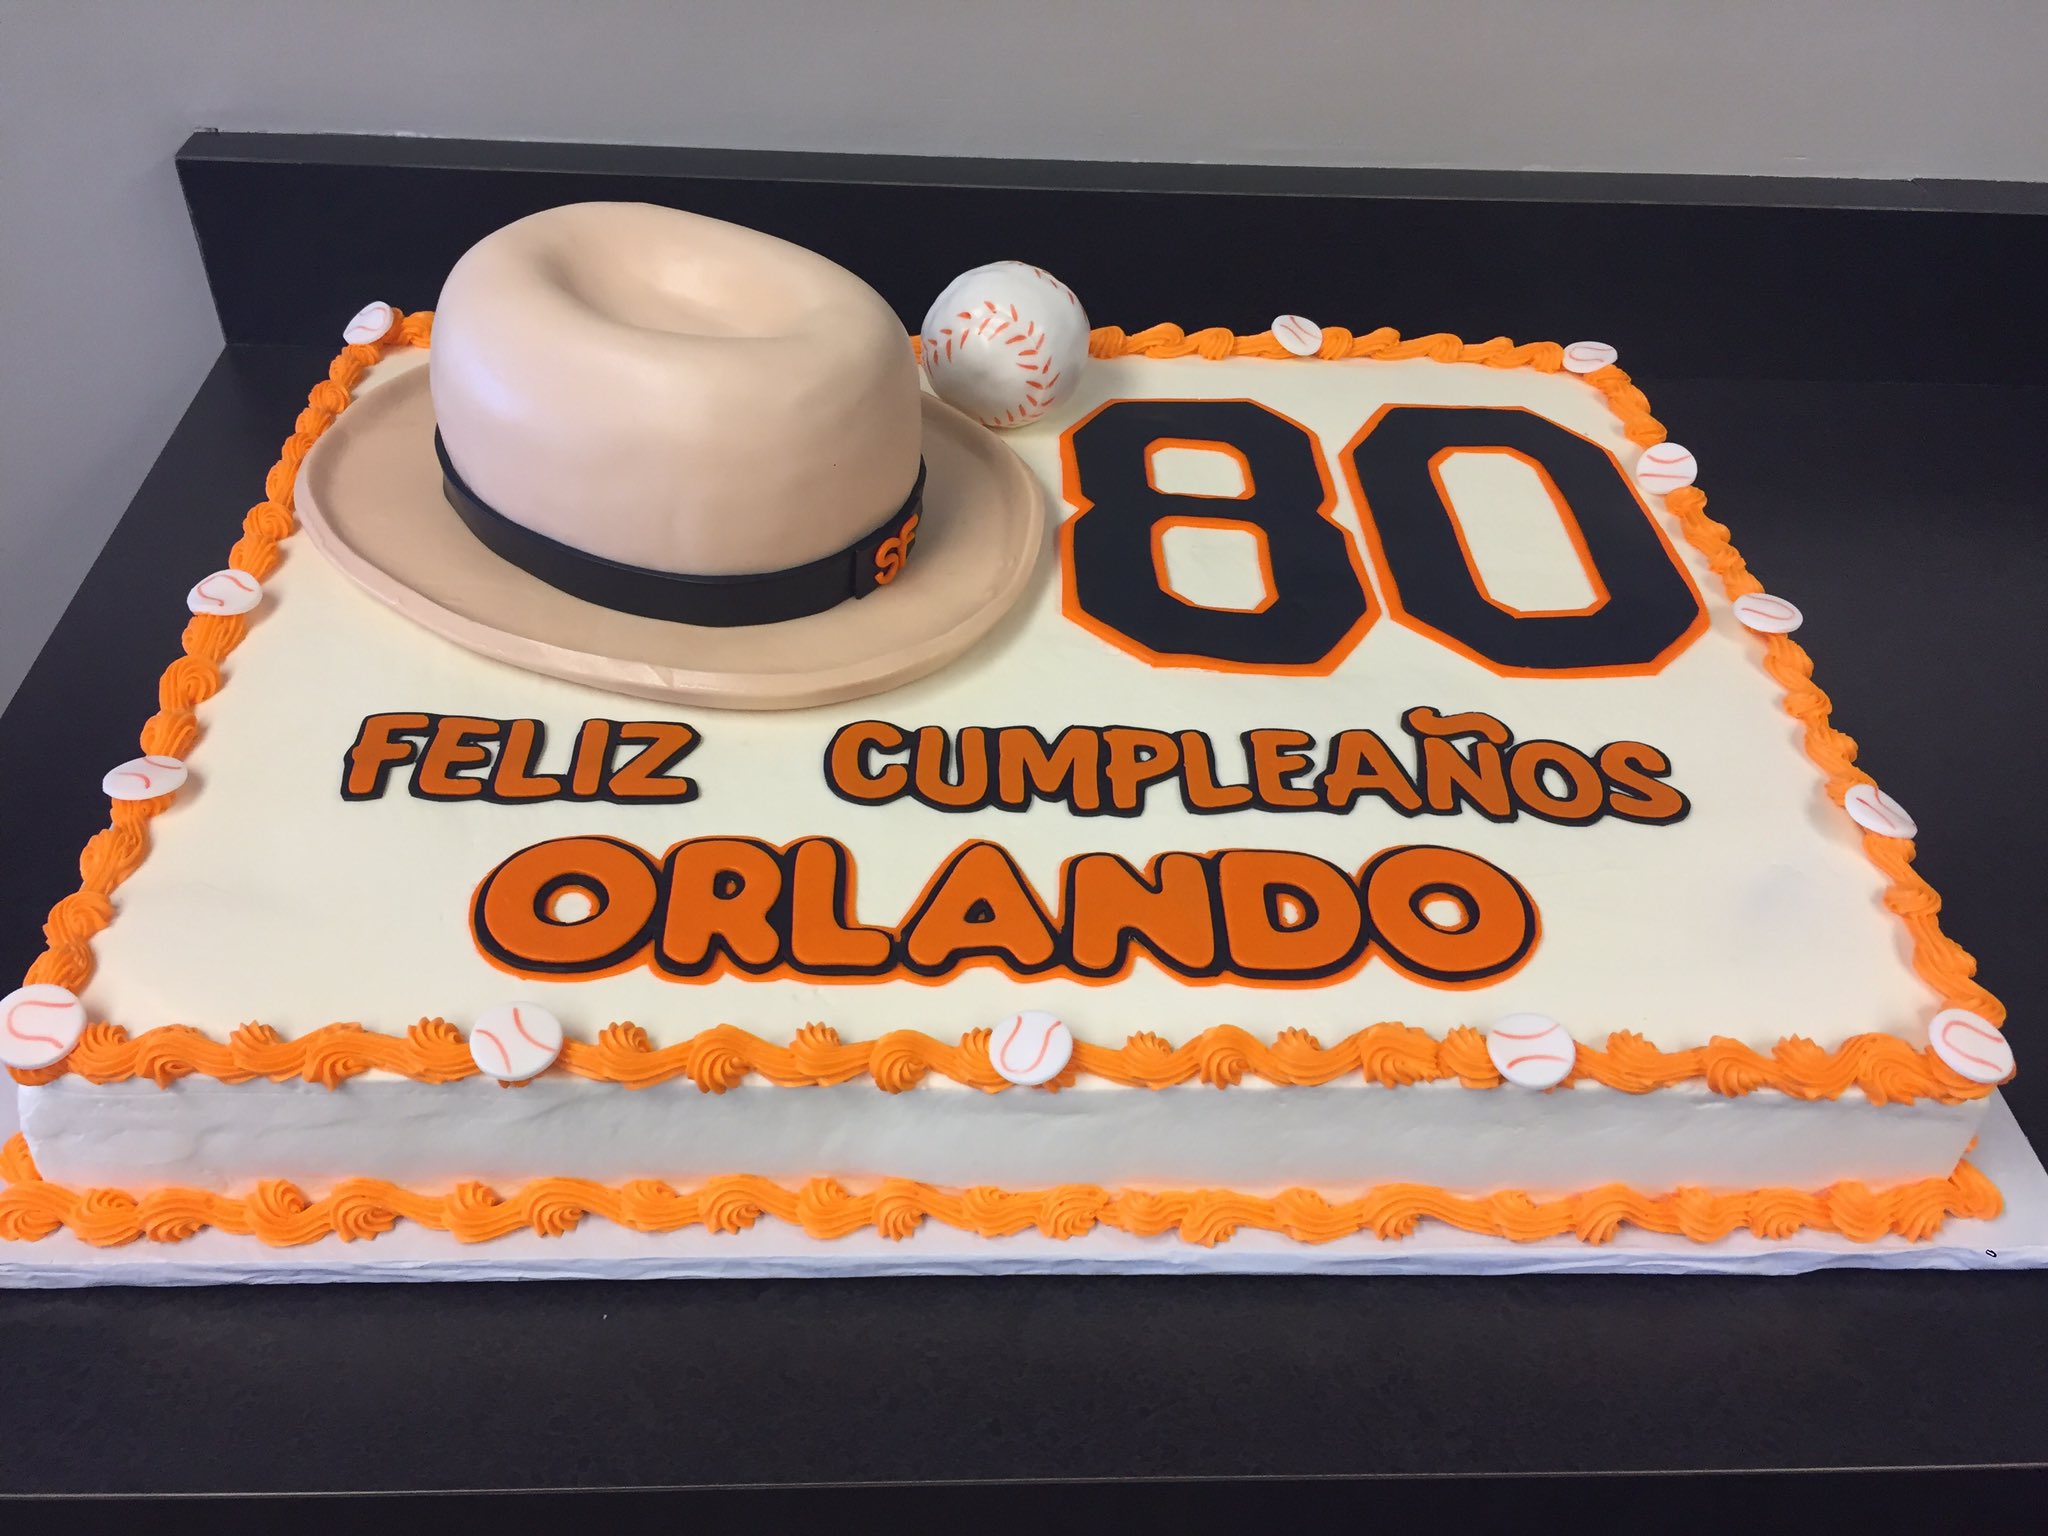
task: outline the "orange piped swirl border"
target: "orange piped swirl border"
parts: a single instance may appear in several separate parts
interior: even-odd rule
[[[93,1025],[71,1056],[51,1069],[10,1069],[17,1083],[42,1083],[73,1071],[103,1082],[142,1075],[163,1083],[197,1072],[231,1081],[296,1077],[330,1084],[374,1068],[433,1082],[474,1074],[473,1064],[450,1058],[455,1031],[423,1040],[429,1020],[402,1039],[335,1024],[288,1043],[258,1024],[243,1027],[226,1044],[175,1025],[130,1036],[112,1025]],[[1927,1097],[1953,1102],[1989,1093],[1948,1069],[1933,1053],[1883,1033],[1854,1036],[1833,1053],[1800,1038],[1781,1041],[1768,1058],[1730,1039],[1667,1053],[1632,1035],[1616,1034],[1603,1051],[1581,1042],[1574,1075],[1635,1093],[1699,1078],[1723,1094],[1771,1087],[1803,1098],[1833,1098],[1855,1086],[1880,1103]],[[1326,1050],[1297,1030],[1268,1045],[1223,1025],[1176,1049],[1141,1034],[1122,1047],[1077,1046],[1074,1068],[1147,1087],[1188,1080],[1230,1082],[1247,1072],[1276,1083],[1331,1081],[1356,1069],[1387,1084],[1454,1078],[1476,1088],[1499,1083],[1474,1030],[1455,1030],[1441,1042],[1401,1025],[1375,1025]],[[346,346],[314,389],[265,480],[265,499],[249,511],[228,563],[262,580],[274,570],[296,522],[292,496],[299,463],[344,408],[367,369],[395,348],[430,344],[432,314],[397,314],[378,342]],[[169,797],[111,804],[110,823],[81,851],[81,887],[55,904],[45,924],[46,947],[23,979],[81,990],[93,971],[91,940],[113,917],[112,891],[141,864],[148,847],[148,821],[171,803]],[[1865,831],[1864,852],[1890,881],[1885,900],[1912,936],[1912,965],[1944,1001],[2002,1026],[2005,1007],[1974,980],[1975,959],[1940,930],[1940,896],[1912,869],[1913,843]],[[635,1086],[683,1074],[707,1087],[742,1063],[774,1082],[807,1037],[784,1049],[723,1026],[661,1051],[616,1044],[617,1024],[597,1045],[570,1043],[560,1069]],[[199,738],[195,707],[222,687],[220,664],[247,633],[244,616],[195,616],[184,630],[182,655],[161,676],[159,710],[142,728],[142,751],[184,757]],[[1390,327],[1359,334],[1328,326],[1318,359],[1430,360],[1557,373],[1564,350],[1557,342],[1466,341],[1445,333],[1404,339]],[[1852,785],[1873,782],[1855,763],[1856,744],[1831,725],[1829,697],[1812,683],[1812,660],[1791,636],[1765,636],[1764,666],[1785,689],[1782,707],[1804,727],[1804,744],[1838,806]],[[843,1081],[867,1073],[885,1088],[935,1070],[976,1087],[992,1087],[985,1050],[899,1031],[869,1044],[835,1047],[867,1055],[851,1068],[836,1060],[827,1076],[793,1075],[797,1085]],[[1134,332],[1103,326],[1091,332],[1090,355],[1298,360],[1271,335],[1213,328],[1189,332],[1169,323]],[[1733,598],[1762,590],[1695,486],[1668,493],[1665,505]],[[1668,437],[1626,372],[1612,364],[1582,377],[1604,396],[1630,441],[1647,448]]]
[[[41,1240],[63,1227],[91,1246],[183,1242],[209,1227],[285,1248],[329,1238],[372,1240],[405,1219],[475,1244],[523,1232],[559,1237],[593,1214],[636,1232],[665,1233],[699,1225],[714,1233],[744,1231],[765,1214],[827,1241],[871,1228],[892,1241],[910,1237],[928,1221],[988,1238],[1031,1232],[1066,1240],[1106,1227],[1145,1237],[1175,1232],[1184,1243],[1214,1247],[1243,1230],[1268,1231],[1314,1245],[1366,1233],[1382,1241],[1409,1237],[1425,1218],[1470,1232],[1524,1242],[1568,1235],[1590,1245],[1606,1243],[1626,1225],[1707,1244],[1739,1231],[1781,1241],[1808,1227],[1867,1243],[1889,1235],[1925,1242],[1951,1217],[1994,1218],[2003,1207],[1996,1187],[1966,1159],[1950,1175],[1879,1189],[1848,1180],[1812,1193],[1774,1187],[1722,1195],[1694,1188],[1653,1195],[1617,1183],[1548,1201],[1510,1190],[1474,1198],[1421,1184],[1386,1184],[1344,1201],[1299,1188],[1265,1196],[1215,1189],[1152,1191],[1069,1185],[1020,1192],[984,1186],[953,1191],[911,1180],[885,1179],[861,1193],[823,1177],[792,1187],[755,1174],[715,1178],[684,1192],[651,1178],[613,1186],[576,1178],[537,1178],[506,1197],[475,1181],[434,1196],[371,1178],[345,1179],[317,1200],[283,1180],[262,1181],[242,1198],[183,1187],[134,1194],[106,1188],[77,1190],[42,1180],[19,1134],[0,1146],[0,1240]]]
[[[726,1023],[658,1049],[638,1024],[608,1025],[594,1043],[569,1040],[554,1072],[637,1090],[684,1078],[704,1092],[722,1093],[752,1076],[777,1087],[832,1087],[866,1078],[886,1093],[906,1092],[933,1074],[986,1093],[1013,1090],[990,1063],[987,1028],[970,1031],[954,1045],[918,1031],[895,1031],[872,1040],[844,1041],[829,1025],[807,1024],[786,1047]],[[1194,1082],[1223,1089],[1251,1078],[1282,1086],[1321,1086],[1354,1076],[1387,1087],[1447,1081],[1478,1090],[1502,1084],[1479,1030],[1460,1026],[1439,1040],[1420,1028],[1387,1022],[1368,1026],[1327,1047],[1303,1030],[1286,1030],[1269,1043],[1234,1025],[1215,1025],[1177,1047],[1151,1033],[1135,1034],[1119,1047],[1077,1042],[1069,1067],[1045,1086],[1056,1091],[1084,1074],[1133,1088],[1162,1089]],[[375,1070],[431,1084],[482,1076],[459,1028],[443,1020],[426,1018],[401,1035],[373,1032],[351,1023],[330,1024],[288,1041],[263,1024],[244,1025],[223,1043],[188,1026],[163,1026],[134,1037],[114,1025],[91,1023],[65,1063],[16,1076],[32,1083],[69,1073],[99,1084],[146,1078],[161,1087],[193,1074],[230,1082],[302,1080],[331,1088]],[[1734,1039],[1718,1038],[1701,1047],[1667,1052],[1632,1032],[1617,1032],[1601,1048],[1581,1041],[1569,1083],[1589,1082],[1637,1095],[1696,1081],[1731,1098],[1766,1089],[1804,1100],[1835,1099],[1854,1088],[1874,1103],[1965,1102],[1992,1092],[1893,1035],[1857,1035],[1832,1052],[1799,1038],[1781,1040],[1768,1056]]]
[[[265,498],[244,515],[241,536],[230,551],[228,565],[263,582],[282,560],[281,543],[296,530],[294,491],[298,468],[309,451],[351,401],[353,391],[373,364],[396,348],[430,344],[432,313],[394,313],[391,325],[376,343],[347,345],[331,362],[326,375],[311,391],[264,482]],[[94,970],[91,940],[113,920],[112,891],[137,870],[148,852],[148,822],[170,806],[174,794],[141,801],[110,801],[110,825],[90,838],[79,856],[80,886],[53,907],[44,925],[46,948],[25,973],[24,984],[49,983],[80,992]],[[182,631],[182,655],[165,669],[158,684],[159,709],[140,730],[141,752],[186,758],[201,735],[195,708],[224,686],[220,665],[248,633],[249,615],[195,615]],[[16,1081],[35,1080],[15,1069]]]

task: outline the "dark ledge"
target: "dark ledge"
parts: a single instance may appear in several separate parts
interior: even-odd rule
[[[1627,366],[1662,376],[2027,381],[2034,373],[2029,349],[1999,342],[2048,330],[2048,188],[2032,184],[1016,161],[375,137],[197,133],[177,160],[228,341],[326,343],[369,298],[428,309],[458,254],[490,229],[535,210],[574,199],[653,200],[747,223],[819,249],[874,282],[910,326],[954,273],[992,259],[1023,257],[1054,270],[1081,294],[1095,321],[1135,329],[1162,321],[1257,331],[1283,310],[1352,328],[1615,342]]]

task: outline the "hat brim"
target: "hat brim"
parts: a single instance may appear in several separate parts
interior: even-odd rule
[[[992,433],[928,394],[921,397],[927,478],[914,555],[894,582],[814,615],[772,624],[723,628],[667,622],[607,609],[562,592],[491,552],[473,536],[444,497],[427,369],[419,366],[362,392],[307,455],[297,478],[296,511],[308,538],[350,581],[427,630],[494,660],[600,689],[663,701],[736,709],[794,709],[867,696],[924,676],[957,657],[999,622],[1028,587],[1048,538],[1048,510],[1037,482],[1015,454]]]

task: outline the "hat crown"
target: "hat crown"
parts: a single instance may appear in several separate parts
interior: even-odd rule
[[[921,427],[917,374],[903,327],[882,297],[848,270],[805,248],[727,222],[650,204],[584,203],[544,210],[488,235],[458,261],[439,296],[429,363],[435,416],[449,459],[473,493],[503,517],[586,554],[655,571],[716,577],[785,569],[841,552],[901,507],[918,475]]]

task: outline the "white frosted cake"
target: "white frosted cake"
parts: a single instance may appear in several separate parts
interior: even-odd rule
[[[208,1225],[284,1244],[373,1235],[408,1219],[470,1243],[590,1214],[652,1232],[770,1218],[823,1240],[934,1222],[1080,1238],[1101,1223],[1170,1243],[1269,1229],[1307,1242],[1388,1240],[1429,1218],[1510,1240],[1576,1234],[1590,1242],[1626,1223],[1711,1242],[1734,1231],[1928,1237],[1952,1214],[1991,1215],[1997,1191],[1965,1161],[1994,1084],[2011,1073],[2001,1010],[1912,870],[1912,820],[1854,764],[1795,637],[1798,611],[1762,590],[1610,348],[1321,330],[1295,316],[1252,334],[1097,328],[998,437],[930,395],[935,386],[976,404],[940,365],[995,337],[970,295],[867,385],[926,423],[917,484],[879,463],[871,501],[820,547],[877,551],[872,586],[823,614],[735,626],[578,614],[603,602],[544,560],[567,546],[610,565],[713,579],[761,570],[746,493],[792,506],[832,494],[836,448],[814,478],[784,488],[776,439],[821,410],[816,378],[735,473],[735,510],[650,450],[664,412],[575,433],[586,507],[549,522],[511,504],[548,476],[484,449],[547,433],[437,359],[428,315],[360,315],[228,559],[24,988],[3,1002],[24,1132],[6,1151],[0,1236],[176,1241]],[[809,321],[709,325],[745,302],[603,263],[608,289],[565,279],[561,323],[634,390],[688,415],[689,391],[663,370],[709,370],[709,388],[774,391],[780,353]],[[962,512],[971,452],[985,489],[1028,471],[1029,523],[1000,536]],[[719,536],[650,541],[607,508],[645,501],[711,520]],[[770,353],[763,378],[740,384],[639,334]],[[439,323],[452,348],[459,302],[467,357],[490,311],[452,279]],[[1059,318],[1009,307],[994,328],[1054,349]],[[476,516],[548,535],[543,553],[498,545]],[[872,665],[853,624],[896,626]],[[520,337],[523,355],[545,369],[547,325]],[[913,601],[961,608],[904,629]]]

